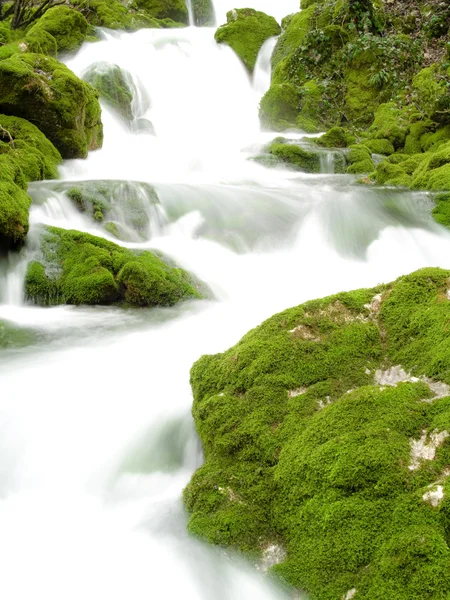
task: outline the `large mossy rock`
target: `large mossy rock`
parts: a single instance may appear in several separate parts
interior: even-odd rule
[[[31,28],[27,33],[28,40],[33,39],[38,39],[45,36],[45,34],[50,35],[55,39],[57,52],[66,52],[78,49],[86,38],[89,30],[89,25],[85,17],[79,12],[70,8],[62,6],[57,6],[48,10]]]
[[[447,329],[450,318],[450,271],[428,268],[400,278],[391,284],[311,301],[276,315],[248,333],[237,345],[222,354],[202,357],[192,368],[191,381],[194,397],[193,415],[205,452],[205,463],[194,475],[183,496],[191,516],[188,526],[190,533],[212,543],[264,556],[278,546],[282,562],[273,569],[285,582],[310,593],[315,600],[343,599],[380,600],[444,599],[450,595],[450,486],[448,466],[450,459],[450,343]]]
[[[274,18],[254,9],[235,9],[227,13],[227,23],[218,28],[214,37],[218,43],[224,43],[230,46],[242,60],[249,71],[253,72],[259,52],[265,41],[271,37],[278,35],[282,30]]]
[[[92,87],[98,91],[100,98],[106,102],[109,106],[115,110],[127,121],[131,121],[133,117],[132,110],[133,91],[131,83],[131,78],[128,73],[123,71],[119,66],[104,62],[93,64],[83,75],[83,80],[89,83]]]
[[[40,240],[40,248],[35,260],[28,265],[25,282],[25,292],[28,300],[42,306],[61,304],[88,305],[119,303],[132,306],[170,306],[185,299],[202,297],[192,283],[188,274],[181,269],[170,266],[155,254],[149,251],[135,252],[121,247],[104,239],[76,231],[48,227],[43,230]]]
[[[61,156],[54,146],[35,126],[21,118],[4,115],[0,115],[0,250],[4,251],[19,247],[24,244],[29,225],[29,208],[31,204],[31,199],[26,192],[28,182],[45,179],[52,179],[57,177],[57,166],[61,160]]]
[[[25,118],[36,125],[56,147],[64,158],[76,158],[85,157],[89,151],[102,146],[103,130],[101,120],[101,110],[98,100],[98,94],[92,87],[75,76],[66,66],[51,58],[36,54],[25,54],[20,55],[16,54],[0,62],[0,112]]]
[[[192,0],[192,8],[194,20],[194,24],[197,26],[213,26],[215,22],[215,15],[214,6],[212,0]]]
[[[117,0],[72,0],[72,4],[82,13],[91,25],[99,27],[105,27],[111,29],[122,29],[132,31],[142,28],[148,27],[153,28],[159,28],[163,26],[158,20],[154,18],[144,10],[136,7],[134,4],[127,5]]]

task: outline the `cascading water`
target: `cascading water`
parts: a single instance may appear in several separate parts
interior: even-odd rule
[[[202,459],[190,416],[189,367],[201,354],[221,351],[238,340],[242,334],[275,312],[308,299],[345,289],[373,285],[426,265],[449,266],[450,234],[430,220],[430,202],[425,195],[356,187],[349,176],[305,175],[281,169],[269,169],[251,160],[275,134],[259,132],[258,101],[268,84],[270,42],[262,49],[253,86],[240,62],[229,48],[215,45],[212,28],[178,30],[145,30],[132,34],[106,32],[103,41],[86,45],[68,64],[78,75],[99,61],[115,64],[128,71],[135,87],[134,117],[152,122],[154,130],[128,125],[104,107],[105,146],[84,161],[67,161],[61,169],[62,181],[31,185],[34,204],[27,252],[33,253],[33,231],[43,223],[87,231],[108,237],[110,233],[94,220],[76,211],[66,193],[73,185],[107,181],[113,222],[129,233],[127,246],[162,250],[209,285],[217,300],[189,302],[170,309],[134,310],[62,307],[44,309],[23,305],[21,291],[26,256],[0,270],[1,320],[21,327],[28,340],[21,349],[2,351],[0,418],[2,465],[0,472],[0,559],[3,565],[0,594],[10,600],[22,600],[32,595],[49,599],[171,599],[272,600],[286,595],[237,559],[187,538],[181,499],[182,488]],[[149,225],[137,230],[124,207],[131,188]],[[277,18],[296,10],[298,1],[282,0],[276,3]],[[228,3],[216,0],[217,22],[223,22]],[[270,13],[273,1],[255,0],[250,5]],[[152,200],[149,183],[159,199]]]

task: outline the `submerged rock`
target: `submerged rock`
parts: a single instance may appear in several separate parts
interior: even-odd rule
[[[342,151],[329,149],[318,148],[308,142],[296,143],[283,138],[276,138],[266,149],[268,155],[262,155],[253,159],[267,167],[285,165],[291,168],[309,173],[332,173],[341,174],[346,172],[347,165],[345,156]]]
[[[158,196],[153,186],[147,183],[139,182],[129,182],[109,180],[95,180],[91,181],[81,181],[74,184],[57,183],[53,188],[57,191],[62,191],[77,209],[99,223],[103,223],[106,231],[120,240],[137,242],[150,239],[150,231],[158,231],[161,225],[161,210]]]
[[[194,18],[194,24],[197,26],[213,26],[215,22],[215,15],[214,6],[212,0],[192,0],[192,7]]]
[[[122,304],[132,306],[170,306],[182,300],[202,297],[189,275],[181,269],[171,266],[154,253],[149,251],[135,252],[121,247],[104,239],[76,231],[47,227],[42,230],[38,252],[35,259],[28,265],[25,282],[25,291],[28,301],[43,306],[62,304]]]
[[[131,76],[116,65],[104,62],[93,64],[83,75],[83,80],[89,83],[92,87],[98,91],[100,98],[119,113],[126,121],[130,122],[133,118],[132,110],[133,90],[131,82]]]
[[[227,23],[218,28],[215,35],[216,42],[224,43],[230,46],[242,60],[249,71],[253,72],[259,52],[265,41],[271,37],[278,35],[282,30],[274,18],[256,10],[255,9],[235,9],[227,13]]]
[[[311,301],[271,317],[223,354],[202,357],[191,369],[191,383],[194,396],[193,415],[204,449],[206,462],[194,475],[183,496],[190,514],[189,531],[211,543],[232,547],[265,558],[266,549],[275,542],[287,552],[270,571],[318,600],[334,598],[391,598],[397,600],[444,597],[450,593],[450,550],[449,546],[450,474],[450,398],[434,391],[450,384],[450,346],[446,329],[450,316],[449,287],[450,271],[428,268],[398,279],[394,283]],[[389,372],[389,386],[383,383]],[[438,380],[445,386],[433,387]]]
[[[101,120],[101,112],[97,92],[88,84],[80,80],[65,66],[56,60],[42,55],[25,53],[20,55],[16,54],[0,62],[0,111],[22,117],[35,124],[56,147],[64,158],[74,158],[85,157],[88,151],[100,147],[103,139],[103,130]]]

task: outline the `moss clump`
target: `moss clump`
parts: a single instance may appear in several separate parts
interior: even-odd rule
[[[187,298],[199,298],[200,294],[190,281],[188,274],[181,269],[172,267],[151,252],[133,252],[103,239],[88,234],[49,227],[42,232],[39,255],[29,264],[25,282],[25,292],[29,301],[43,306],[59,304],[102,304],[123,303],[134,306],[169,306]]]
[[[224,43],[230,46],[242,60],[249,71],[253,72],[259,52],[265,41],[271,37],[278,35],[282,30],[274,18],[253,9],[235,9],[227,13],[227,23],[223,25],[216,31],[215,38],[218,43]]]
[[[19,186],[12,182],[0,181],[0,249],[3,250],[13,249],[23,245],[28,229],[28,216],[31,199]]]
[[[318,138],[312,139],[310,141],[323,147],[330,148],[346,148],[351,145],[355,143],[356,139],[353,135],[343,128],[341,127],[333,127],[326,133]]]
[[[103,62],[92,65],[83,75],[83,79],[96,89],[102,99],[128,121],[131,121],[133,117],[131,105],[133,98],[133,91],[130,82],[132,78],[118,66]]]
[[[215,22],[215,13],[213,4],[212,0],[192,0],[192,7],[194,19],[194,24],[197,26],[213,26]]]
[[[309,592],[317,600],[343,598],[353,589],[355,597],[399,600],[446,597],[450,592],[450,561],[448,509],[450,502],[447,466],[450,459],[450,397],[443,397],[425,376],[450,384],[450,346],[447,333],[450,305],[448,294],[450,271],[423,269],[386,286],[340,294],[294,307],[270,318],[223,354],[202,357],[192,368],[191,381],[194,397],[193,415],[205,452],[205,464],[195,473],[183,496],[191,514],[188,531],[211,542],[259,554],[272,543],[283,545],[288,557],[273,569],[285,582]],[[439,438],[436,453],[419,459],[412,454],[413,441],[429,444],[435,435]],[[403,375],[404,382],[380,385],[392,365],[401,365],[415,376]],[[435,504],[429,495],[441,485],[442,496]]]
[[[294,86],[288,83],[283,84],[273,84],[268,91],[263,97],[260,104],[260,116],[261,124],[266,128],[278,131],[282,131],[290,127],[295,127],[300,104],[301,96],[300,91]]]
[[[138,8],[143,10],[151,17],[159,19],[170,19],[179,23],[188,23],[188,12],[184,0],[135,0],[135,4]]]
[[[394,147],[391,141],[387,139],[371,139],[373,140],[368,140],[364,142],[365,146],[374,154],[379,154],[388,156],[394,153],[395,151]]]
[[[89,25],[84,16],[79,12],[70,8],[62,6],[57,6],[48,10],[31,28],[27,34],[27,39],[37,39],[44,31],[55,39],[58,52],[64,52],[73,51],[79,48],[88,35]]]
[[[282,162],[294,168],[311,173],[319,173],[323,171],[322,164],[327,155],[332,154],[335,173],[345,173],[346,165],[346,161],[343,154],[338,151],[332,153],[317,149],[312,146],[302,147],[293,143],[286,143],[275,140],[267,149],[268,153],[278,159]]]
[[[374,165],[370,151],[367,146],[361,144],[351,145],[348,155],[347,153],[347,160],[349,164],[347,169],[347,173],[352,174],[371,173],[374,169]]]
[[[28,215],[31,199],[25,192],[28,181],[57,178],[57,166],[61,160],[61,156],[56,149],[35,126],[21,118],[8,116],[0,115],[0,189],[0,246],[1,250],[13,249],[22,246],[29,228]]]
[[[0,111],[25,118],[37,126],[56,147],[64,158],[86,157],[88,151],[97,148],[101,145],[103,136],[100,107],[97,92],[90,86],[76,77],[68,68],[54,59],[37,54],[14,55],[0,62]]]

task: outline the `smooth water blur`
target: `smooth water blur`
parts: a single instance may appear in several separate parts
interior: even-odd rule
[[[3,567],[0,594],[9,600],[24,600],[32,595],[49,599],[174,599],[181,595],[188,600],[272,600],[290,596],[236,558],[188,538],[180,492],[203,458],[190,415],[189,367],[201,354],[221,352],[272,313],[308,299],[355,287],[374,285],[427,265],[449,266],[450,234],[430,219],[432,201],[424,194],[363,188],[347,176],[332,175],[333,165],[325,158],[322,175],[305,175],[285,169],[268,169],[251,160],[276,133],[259,131],[258,101],[269,85],[272,39],[263,46],[252,81],[230,48],[215,45],[213,28],[189,28],[178,30],[145,30],[132,34],[105,32],[104,41],[86,45],[67,63],[79,75],[96,63],[108,61],[127,70],[134,86],[133,123],[127,124],[104,107],[105,145],[84,161],[66,161],[61,169],[62,181],[36,183],[29,187],[34,199],[28,245],[22,254],[0,264],[0,319],[19,331],[5,350],[0,326],[0,450],[3,458],[0,470],[0,559]],[[207,283],[215,299],[185,303],[168,309],[123,310],[112,307],[59,307],[43,309],[24,304],[23,282],[27,261],[33,257],[41,224],[77,229],[113,239],[103,225],[75,208],[66,194],[72,186],[96,180],[106,181],[112,219],[127,235],[125,247],[159,249]],[[282,16],[296,10],[298,2],[256,0],[249,5]],[[139,198],[138,209],[146,225],[137,229],[129,211],[129,198]],[[216,0],[218,23],[231,6]]]

